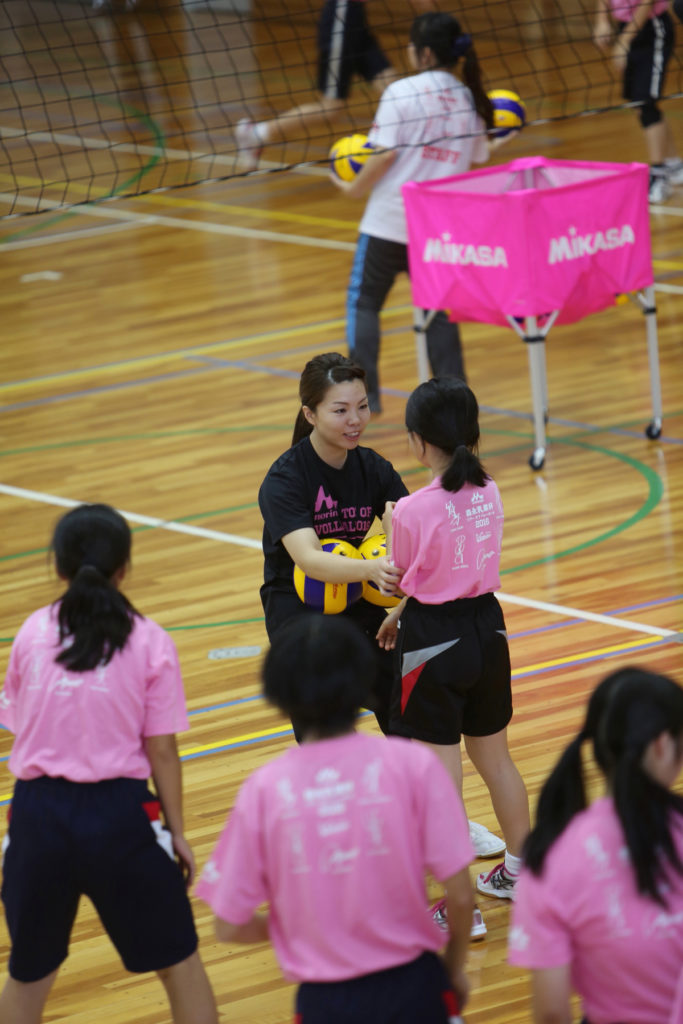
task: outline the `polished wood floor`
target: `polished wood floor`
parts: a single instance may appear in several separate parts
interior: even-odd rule
[[[126,589],[135,604],[170,630],[179,648],[193,728],[179,739],[184,759],[188,835],[203,865],[245,775],[292,743],[289,729],[259,697],[259,661],[266,639],[258,593],[262,569],[257,489],[270,463],[287,447],[297,407],[297,379],[305,361],[316,352],[344,349],[344,300],[360,207],[336,194],[323,173],[310,170],[243,178],[0,222],[0,671],[4,671],[12,638],[26,615],[61,592],[46,554],[51,528],[66,503],[105,500],[127,513],[135,529],[133,568]],[[577,727],[587,695],[602,675],[634,662],[683,680],[680,614],[683,582],[683,187],[651,215],[664,412],[663,435],[655,442],[643,435],[652,414],[644,319],[633,304],[614,307],[548,335],[549,447],[544,469],[535,474],[526,463],[533,444],[527,358],[523,343],[509,330],[468,323],[462,328],[469,378],[482,406],[483,457],[501,487],[506,513],[502,587],[513,660],[515,710],[510,742],[533,799],[558,751]],[[114,1024],[162,1024],[170,1019],[158,980],[125,974],[85,900],[74,931],[71,954],[60,975],[44,1018],[52,1022],[106,1020]],[[226,947],[215,943],[207,908],[195,901],[202,951],[225,1024],[281,1024],[292,1019],[292,987],[283,981],[269,947]],[[405,399],[417,381],[409,285],[403,280],[394,288],[385,312],[381,368],[385,411],[367,430],[366,442],[392,460],[412,489],[427,481],[407,450],[402,421]],[[471,948],[469,1024],[524,1024],[530,1020],[527,977],[505,963],[508,905],[481,897],[489,937]],[[539,153],[554,158],[627,161],[646,158],[635,114],[618,112],[529,126],[499,159]],[[486,791],[468,767],[465,792],[470,816],[496,828]],[[0,734],[0,800],[7,804],[13,784],[5,765],[12,739]],[[665,109],[683,149],[680,100]],[[5,922],[0,925],[0,962],[7,957]],[[60,201],[56,188],[45,188],[41,200]]]

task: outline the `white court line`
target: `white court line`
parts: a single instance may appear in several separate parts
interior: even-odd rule
[[[150,221],[150,217],[136,221],[130,221],[74,230],[73,232],[64,232],[16,241],[3,244],[0,239],[0,248],[3,252],[13,250],[36,247],[101,235],[133,229],[143,226]]]
[[[165,520],[119,509],[120,514],[130,522],[184,534],[255,549],[262,550],[262,546],[260,541],[178,522]],[[11,496],[72,509],[84,502],[12,486],[0,483],[0,492]]]
[[[664,629],[633,621],[595,613],[500,592],[496,595],[502,603],[517,604],[565,617],[597,622],[601,624],[662,637],[676,636],[676,631]],[[262,550],[261,542],[231,534],[128,512],[119,509],[120,514],[129,521],[158,528],[251,548],[257,550]],[[81,502],[55,495],[15,487],[0,483],[0,492],[15,497],[68,508],[77,507]]]
[[[501,602],[519,605],[555,614],[599,623],[605,625],[641,632],[661,637],[677,636],[677,631],[652,626],[626,619],[584,611],[569,607],[508,594],[499,591],[496,595]]]
[[[229,156],[219,153],[126,143],[113,143],[108,140],[55,132],[35,132],[12,128],[8,126],[0,126],[0,137],[21,138],[29,142],[48,142],[80,148],[106,150],[119,153],[148,156],[156,156],[192,162],[205,162],[226,165],[234,169],[238,167],[237,149]],[[290,169],[297,173],[328,177],[329,171],[327,167],[304,164],[295,166]],[[260,168],[271,169],[283,168],[288,165],[261,159]],[[236,177],[241,177],[238,170]]]
[[[161,225],[167,227],[248,238],[256,238],[261,240],[319,248],[347,251],[355,251],[356,246],[355,242],[346,242],[308,236],[304,236],[219,224],[214,222],[193,220],[156,215],[142,214],[120,209],[111,205],[111,200],[104,204],[79,204],[78,206],[65,208],[61,204],[43,200],[44,208],[37,212],[46,212],[57,209],[83,213],[96,217],[138,222],[148,225]],[[16,198],[5,193],[0,195],[0,200],[14,201],[22,205],[35,204],[35,200],[20,197]],[[10,248],[14,243],[8,243],[4,246],[0,235],[0,252],[4,248]],[[128,201],[135,200],[136,196],[127,196]]]

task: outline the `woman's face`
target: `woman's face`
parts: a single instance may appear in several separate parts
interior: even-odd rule
[[[313,428],[311,439],[319,455],[325,460],[327,454],[333,455],[333,461],[337,461],[341,453],[345,453],[357,447],[363,432],[371,418],[365,386],[362,381],[356,379],[351,381],[335,384],[330,387],[321,401],[314,410],[304,405],[304,415]]]

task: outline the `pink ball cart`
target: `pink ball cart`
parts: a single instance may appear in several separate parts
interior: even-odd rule
[[[408,247],[420,380],[429,378],[424,332],[433,310],[447,309],[452,320],[508,325],[527,343],[532,398],[535,447],[528,464],[536,471],[544,465],[546,452],[546,424],[548,412],[545,339],[553,325],[570,324],[614,304],[627,295],[643,310],[646,324],[653,418],[644,431],[649,439],[659,438],[663,424],[648,204],[648,169],[645,164],[599,163],[530,157],[440,180],[405,184],[403,190],[408,228]]]

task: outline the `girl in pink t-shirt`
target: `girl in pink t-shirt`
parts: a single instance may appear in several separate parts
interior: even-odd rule
[[[258,770],[244,783],[220,840],[203,873],[197,892],[215,911],[217,937],[228,942],[262,942],[271,939],[285,976],[299,983],[296,1000],[297,1019],[309,1024],[444,1024],[456,1022],[457,1006],[464,1004],[469,987],[463,969],[469,935],[473,901],[467,865],[475,858],[462,802],[443,767],[429,751],[399,738],[356,733],[353,725],[370,689],[375,663],[373,648],[358,626],[343,616],[308,616],[290,621],[275,632],[263,669],[264,695],[287,715],[295,714],[303,729],[302,742]],[[448,907],[449,940],[443,959],[437,955],[445,938],[428,912],[425,884],[426,871],[444,883]]]
[[[671,679],[636,668],[626,668],[610,674],[591,695],[583,728],[563,753],[540,793],[536,823],[524,847],[524,867],[519,881],[509,940],[509,962],[531,969],[535,1022],[570,1020],[570,990],[581,995],[585,1017],[592,1024],[667,1024],[680,1020],[677,993],[683,961],[683,798],[671,789],[683,766],[683,689]],[[587,806],[581,748],[591,739],[596,763],[607,780],[607,795]]]
[[[52,542],[57,572],[68,587],[59,601],[30,615],[15,637],[0,703],[0,723],[16,735],[9,764],[16,781],[4,844],[2,895],[12,945],[8,979],[0,997],[0,1020],[31,1024],[40,1020],[49,991],[68,952],[71,931],[82,893],[91,899],[126,968],[133,972],[156,971],[165,986],[175,1024],[217,1024],[214,998],[197,952],[197,938],[186,888],[194,876],[194,859],[183,833],[181,777],[175,732],[187,728],[187,715],[176,651],[171,639],[157,624],[140,616],[119,589],[130,559],[131,533],[125,519],[108,505],[79,505],[59,519]],[[156,793],[147,787],[152,774]]]
[[[389,525],[391,558],[405,570],[400,585],[406,598],[388,614],[377,636],[381,646],[396,648],[396,677],[390,722],[392,732],[426,743],[437,753],[461,791],[462,787],[461,736],[471,761],[486,783],[507,845],[504,862],[478,877],[477,889],[490,896],[514,900],[515,883],[521,866],[520,855],[530,825],[527,791],[508,749],[506,729],[512,715],[511,675],[507,636],[502,611],[493,591],[499,586],[503,512],[497,486],[485,471],[477,455],[479,437],[478,404],[472,391],[461,379],[438,378],[421,384],[408,399],[405,417],[411,451],[432,473],[432,483],[395,503]]]

